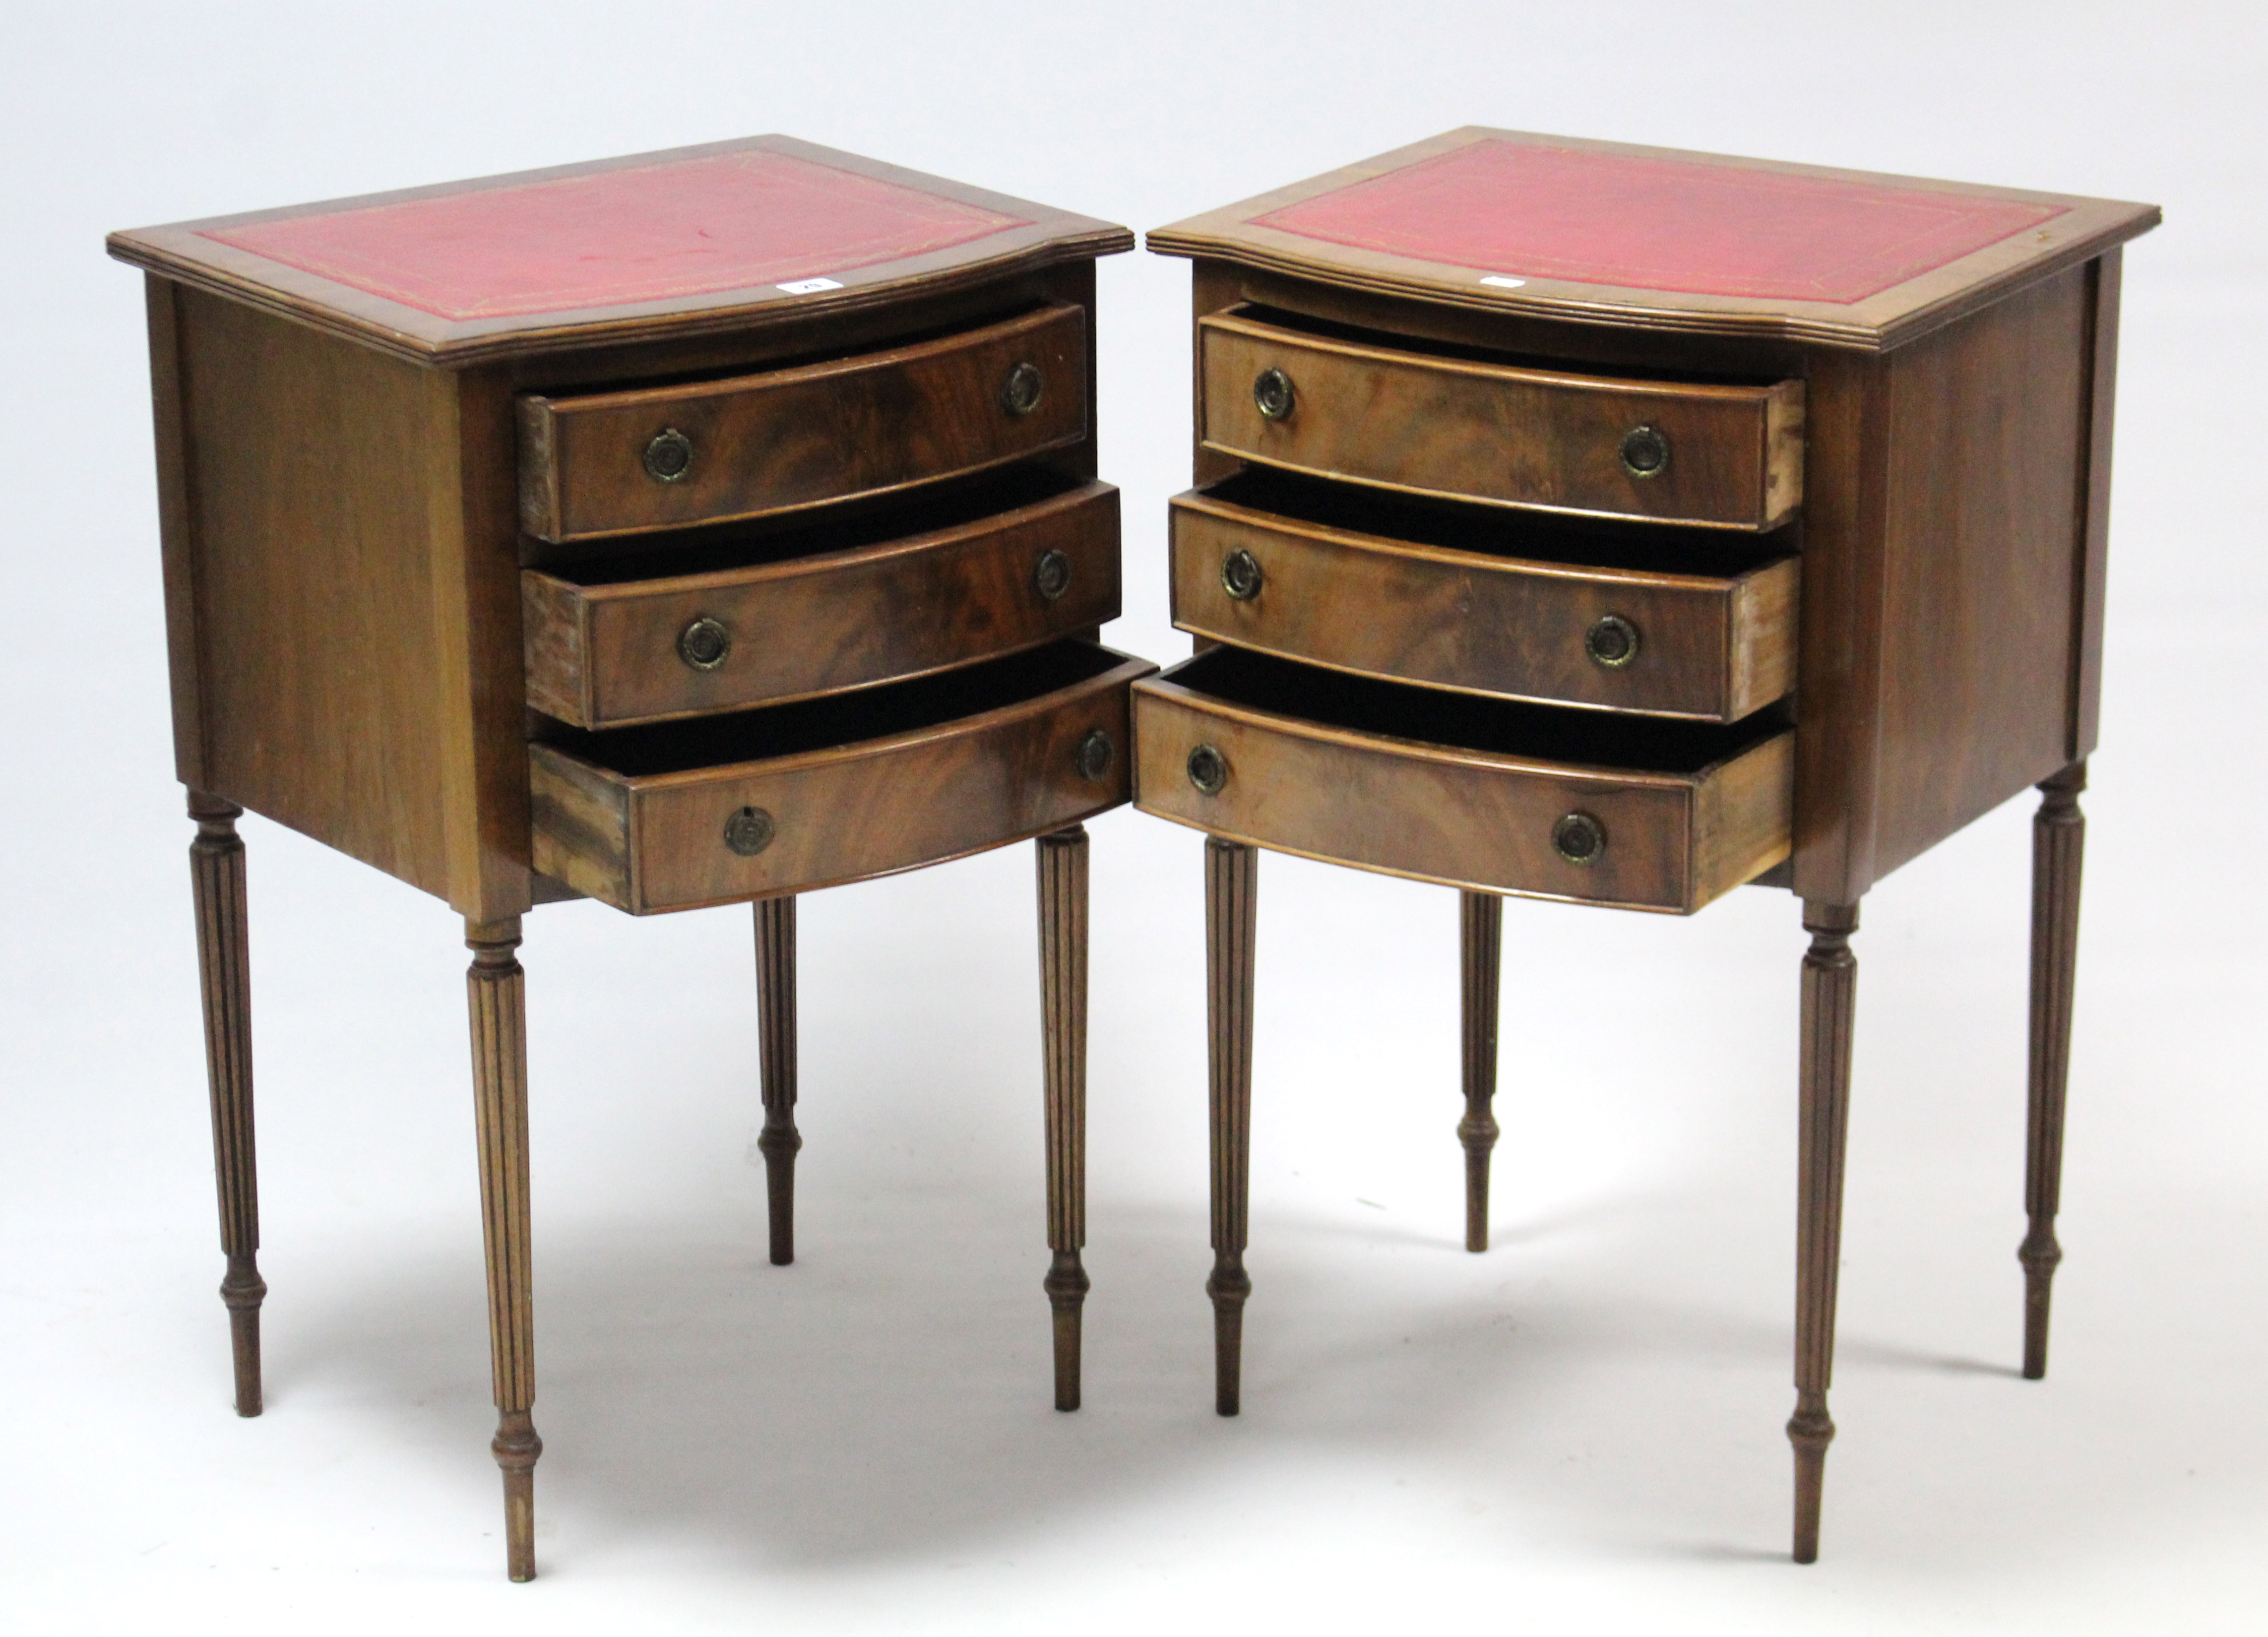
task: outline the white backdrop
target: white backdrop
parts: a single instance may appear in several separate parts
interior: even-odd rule
[[[2266,1593],[2258,382],[2268,31],[2256,5],[32,5],[0,11],[0,1626],[26,1631],[2210,1631],[2236,1628]],[[421,895],[257,819],[251,846],[269,1412],[230,1414],[184,849],[170,766],[139,278],[101,256],[107,230],[777,129],[1145,228],[1469,122],[2163,203],[2168,225],[2128,254],[2102,750],[2096,761],[2052,1376],[2016,1380],[2029,801],[1996,812],[1867,900],[1836,1412],[1822,1562],[1786,1562],[1796,974],[1803,939],[1786,895],[1750,891],[1691,921],[1509,907],[1495,1250],[1461,1250],[1454,895],[1276,858],[1263,871],[1247,1412],[1210,1412],[1199,840],[1120,812],[1095,823],[1087,1408],[1049,1410],[1028,849],[808,899],[804,909],[801,1262],[763,1256],[749,919],[743,910],[634,921],[588,903],[531,917],[541,1581],[502,1577],[460,975],[454,918]],[[1127,611],[1115,644],[1167,660],[1162,502],[1185,478],[1186,269],[1126,255],[1101,269],[1102,471],[1126,490]]]

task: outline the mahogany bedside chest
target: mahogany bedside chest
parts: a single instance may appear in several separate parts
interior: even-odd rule
[[[496,1405],[512,1578],[533,1576],[534,1403],[521,916],[537,903],[585,895],[634,914],[754,902],[771,1261],[792,1260],[796,895],[1037,837],[1049,1225],[1057,1407],[1078,1407],[1083,1274],[1087,818],[1128,799],[1129,683],[1154,668],[1093,641],[1121,608],[1117,491],[1095,480],[1094,258],[1132,247],[1126,229],[774,136],[593,164],[118,233],[110,252],[146,269],[177,766],[200,830],[192,854],[238,1412],[260,1412],[259,1303],[242,809],[254,810],[445,899],[464,917]]]
[[[2096,734],[2120,246],[2159,220],[2144,206],[1467,128],[1151,233],[1151,249],[1195,259],[1196,483],[1171,504],[1172,612],[1201,652],[1135,690],[1138,806],[1205,831],[1218,1410],[1237,1413],[1247,1220],[1256,864],[1262,847],[1460,888],[1469,1250],[1485,1250],[1503,893],[1688,914],[1745,881],[1793,889],[1812,940],[1802,964],[1793,1555],[1815,1558],[1832,1350],[1859,899],[1874,881],[2032,784],[2046,793],[2036,825],[2024,1374],[2043,1374],[2077,926],[2084,768]]]

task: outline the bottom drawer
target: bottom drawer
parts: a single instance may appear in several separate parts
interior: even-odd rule
[[[1773,866],[1790,852],[1793,731],[1769,713],[1732,726],[1557,710],[1347,675],[1221,646],[1135,687],[1136,802],[1143,810],[1227,837],[1295,854],[1482,890],[1686,913]]]
[[[1129,793],[1128,685],[1156,670],[1150,663],[1084,642],[1070,641],[927,678],[765,709],[603,733],[570,732],[529,748],[534,869],[633,914],[676,910],[803,890],[920,866],[1051,831],[1126,801]]]

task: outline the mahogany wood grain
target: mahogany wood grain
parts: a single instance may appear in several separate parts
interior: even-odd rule
[[[199,830],[190,849],[221,1242],[227,1265],[220,1293],[230,1316],[236,1412],[242,1417],[258,1416],[262,1409],[260,1310],[268,1288],[256,1266],[259,1231],[253,1079],[246,850],[234,828],[242,808],[194,788],[188,793],[188,807]]]
[[[2081,504],[2082,532],[2073,614],[2075,669],[2072,688],[2072,721],[2068,756],[2073,762],[2083,761],[2095,749],[2099,735],[2102,652],[2107,578],[2108,535],[2123,249],[2113,246],[2089,265],[2086,298],[2086,426],[2083,466],[2086,484]]]
[[[531,534],[551,542],[636,533],[756,516],[896,490],[993,467],[1081,441],[1087,431],[1086,311],[1072,304],[1056,304],[976,330],[765,373],[574,397],[533,395],[519,401],[521,525]],[[688,441],[687,464],[671,479],[653,476],[645,463],[651,440],[671,431]],[[1037,399],[1026,409],[1010,402],[1010,374],[1027,366],[1040,372]]]
[[[1212,1271],[1205,1286],[1214,1310],[1217,1413],[1230,1417],[1241,1412],[1242,1316],[1252,1287],[1243,1264],[1249,1215],[1250,1110],[1258,849],[1211,835],[1205,844],[1206,948]]]
[[[1314,496],[1249,476],[1174,498],[1170,508],[1172,612],[1177,628],[1237,645],[1371,675],[1504,697],[1734,722],[1786,695],[1794,682],[1799,563],[1792,555],[1742,565],[1707,549],[1715,539],[1591,537],[1472,517],[1361,505],[1361,497]],[[1602,665],[1587,650],[1587,633],[1609,616],[1636,628],[1636,654],[1619,665]],[[1228,586],[1228,559],[1241,550],[1258,568],[1258,588],[1241,597]],[[1697,571],[1714,557],[1720,572]],[[1300,511],[1270,510],[1306,500]]]
[[[1460,893],[1462,1056],[1466,1111],[1457,1128],[1466,1155],[1466,1250],[1476,1254],[1488,1250],[1491,1157],[1500,1131],[1492,1111],[1498,1067],[1498,1025],[1501,983],[1502,898],[1491,894],[1466,891]]]
[[[1775,527],[1801,505],[1804,398],[1800,380],[1763,385],[1667,381],[1546,369],[1388,344],[1388,338],[1346,338],[1268,321],[1263,311],[1213,316],[1199,321],[1202,432],[1208,446],[1237,457],[1396,490],[1570,513],[1675,521],[1754,531]],[[1650,425],[1668,439],[1668,460],[1649,476],[1632,473],[1620,454],[1626,435]],[[1288,413],[1270,419],[1256,402],[1256,381],[1270,369],[1288,376],[1293,394]]]
[[[919,675],[1057,639],[1116,618],[1120,613],[1119,496],[1108,484],[1089,483],[998,511],[830,550],[853,531],[836,522],[784,536],[522,573],[528,704],[576,727],[603,728],[771,703]],[[715,668],[699,669],[680,652],[681,634],[703,619],[722,627],[730,647]],[[709,566],[717,557],[749,559],[729,568]]]
[[[1837,1432],[1826,1403],[1832,1375],[1857,967],[1848,942],[1858,924],[1858,907],[1805,902],[1803,924],[1813,938],[1802,968],[1800,1086],[1798,1259],[1795,1368],[1798,1405],[1786,1429],[1794,1453],[1795,1485],[1793,1557],[1800,1564],[1817,1560],[1825,1455]]]
[[[769,1258],[773,1265],[789,1265],[794,1261],[794,1184],[796,1159],[803,1142],[793,1117],[798,1088],[797,900],[792,895],[761,899],[754,906],[755,964],[759,1007],[761,1093],[765,1115],[756,1146],[765,1163],[769,1222]]]
[[[798,891],[932,864],[1061,829],[1128,799],[1128,685],[1156,667],[1089,644],[1064,644],[935,677],[728,717],[563,737],[530,746],[536,868],[593,896],[638,915]],[[738,853],[725,839],[729,823],[747,808],[767,815],[774,831],[758,852]],[[1080,744],[1099,732],[1112,746],[1107,764],[1094,778],[1081,771]]]
[[[2034,820],[2027,1159],[2025,1191],[2029,1230],[2018,1254],[2027,1281],[2022,1374],[2028,1379],[2043,1379],[2046,1370],[2051,1280],[2063,1256],[2053,1228],[2059,1198],[2074,992],[2085,824],[2078,798],[2086,786],[2087,765],[2080,761],[2042,783],[2043,802]]]
[[[1088,899],[1087,836],[1083,825],[1074,824],[1037,838],[1035,849],[1043,1054],[1043,1092],[1048,1229],[1052,1264],[1043,1283],[1052,1310],[1055,1407],[1061,1412],[1077,1411],[1081,1404],[1081,1329],[1083,1304],[1091,1285],[1080,1256],[1086,1242],[1086,1194]]]
[[[503,1475],[508,1573],[515,1582],[534,1578],[533,1472],[543,1448],[532,1422],[534,1382],[527,1132],[527,1077],[524,972],[514,954],[521,938],[519,917],[487,923],[467,922],[467,943],[474,952],[468,984],[495,1402],[500,1418],[491,1449]]]

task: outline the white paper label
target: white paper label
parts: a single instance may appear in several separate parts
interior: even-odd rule
[[[825,277],[816,277],[779,284],[775,287],[785,293],[800,295],[843,288],[841,282]]]
[[[1484,284],[1501,288],[1511,289],[1521,287],[1528,282],[1525,278],[1497,275],[1483,276],[1479,282]]]

